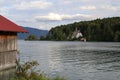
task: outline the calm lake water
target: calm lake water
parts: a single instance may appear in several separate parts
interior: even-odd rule
[[[64,77],[69,80],[120,80],[120,43],[106,42],[68,42],[50,41],[27,41],[19,40],[18,43],[18,47],[20,52],[19,56],[20,56],[21,61],[36,60],[38,61],[40,65],[38,67],[39,69],[49,76],[55,77],[53,76],[59,76]]]
[[[18,48],[20,53],[19,55],[22,63],[23,62],[30,60],[36,60],[38,61],[40,65],[38,67],[40,70],[49,76],[53,76],[51,77],[58,76],[64,77],[68,80],[120,80],[120,43],[106,42],[68,42],[50,41],[27,41],[19,40],[18,43]]]

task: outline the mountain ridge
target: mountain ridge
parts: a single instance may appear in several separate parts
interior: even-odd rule
[[[22,27],[30,33],[18,33],[18,39],[26,39],[29,35],[33,35],[37,37],[39,40],[40,36],[46,36],[48,32],[48,30],[43,30],[35,28],[29,27],[20,26]]]

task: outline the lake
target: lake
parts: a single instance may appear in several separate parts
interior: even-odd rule
[[[23,62],[33,60],[37,60],[40,65],[38,66],[38,70],[39,69],[47,75],[52,77],[57,76],[64,77],[68,80],[120,80],[120,43],[118,42],[80,42],[74,41],[76,42],[66,41],[27,41],[19,40],[18,42],[19,56],[20,60],[21,58],[21,62]]]

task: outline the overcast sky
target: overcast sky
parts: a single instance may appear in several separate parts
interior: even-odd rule
[[[76,21],[91,20],[98,18],[114,17],[119,16],[120,16],[120,0],[0,0],[0,14],[11,20],[17,24],[23,26],[27,26],[41,29],[48,30],[55,26],[65,24],[72,23]]]

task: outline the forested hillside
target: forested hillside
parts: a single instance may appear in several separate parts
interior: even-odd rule
[[[112,17],[112,18],[96,19],[97,20],[85,21],[77,22],[70,24],[65,25],[57,26],[56,27],[51,29],[48,34],[47,37],[48,40],[72,40],[70,39],[72,35],[76,28],[80,30],[83,35],[83,38],[84,36],[87,40],[88,41],[116,41],[114,42],[120,41],[120,17]]]

